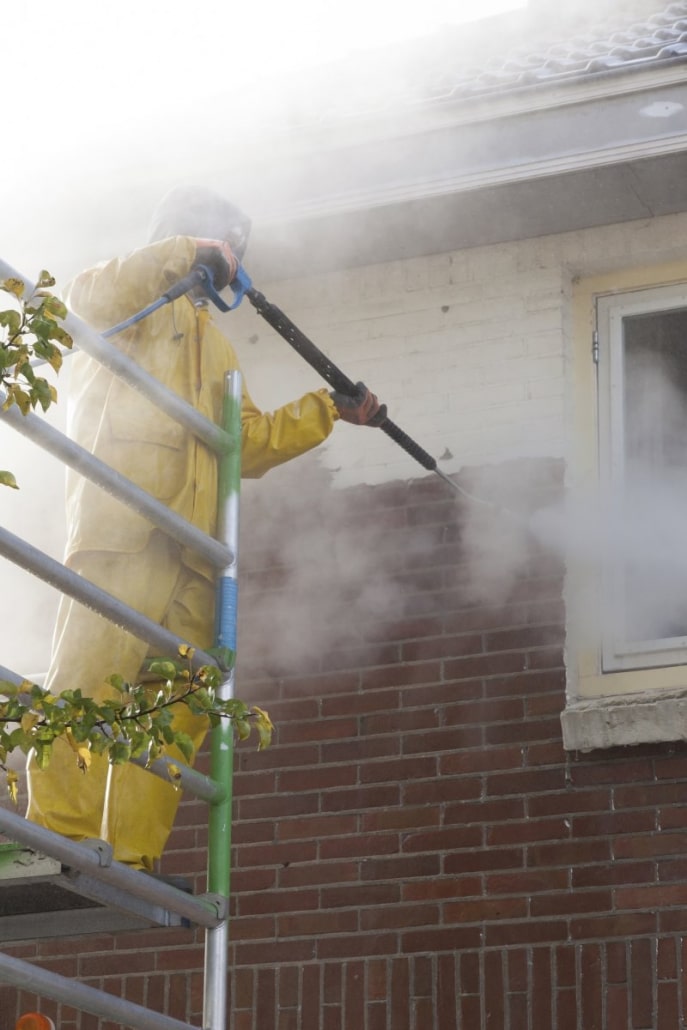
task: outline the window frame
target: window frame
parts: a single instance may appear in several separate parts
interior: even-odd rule
[[[567,618],[566,673],[566,705],[561,717],[564,748],[583,751],[644,742],[687,740],[687,647],[682,662],[638,668],[635,661],[623,662],[624,667],[604,669],[604,633],[580,628],[580,612],[599,611],[605,588],[605,562],[582,563],[569,561],[567,566],[565,592]],[[573,281],[572,319],[570,432],[572,440],[567,486],[570,497],[585,503],[602,497],[604,467],[600,433],[608,431],[609,409],[604,407],[601,391],[604,373],[599,365],[608,356],[598,309],[617,310],[636,296],[636,304],[641,311],[668,287],[683,288],[687,298],[687,261],[651,268],[628,269]]]

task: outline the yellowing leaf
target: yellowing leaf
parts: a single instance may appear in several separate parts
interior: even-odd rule
[[[178,646],[178,652],[180,657],[184,658],[191,659],[195,653],[195,649],[189,645],[183,644]]]
[[[40,716],[36,713],[32,712],[27,712],[22,715],[20,725],[23,732],[29,734],[40,720]]]
[[[11,277],[0,282],[0,288],[14,295],[18,298],[21,298],[24,292],[24,282],[14,277]]]
[[[18,775],[15,770],[7,770],[7,787],[10,798],[15,806],[18,802]]]
[[[86,744],[82,744],[76,749],[77,757],[77,764],[80,770],[84,772],[87,772],[91,765],[92,757],[90,749]]]
[[[0,485],[8,486],[13,489],[20,489],[16,481],[15,477],[11,472],[4,470],[0,470]]]
[[[167,766],[170,778],[175,789],[179,789],[181,781],[181,772],[178,766],[173,763],[169,762]]]
[[[274,730],[274,726],[267,712],[257,706],[252,706],[252,711],[256,717],[256,728],[259,739],[258,749],[262,750],[270,746]]]

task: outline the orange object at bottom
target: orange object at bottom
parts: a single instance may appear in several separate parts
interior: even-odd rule
[[[20,1016],[15,1025],[15,1030],[56,1030],[54,1022],[50,1018],[39,1013],[29,1012]]]

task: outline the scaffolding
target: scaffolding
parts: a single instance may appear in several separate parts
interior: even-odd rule
[[[226,719],[211,732],[209,777],[183,766],[177,768],[182,788],[209,804],[207,892],[195,897],[184,888],[127,867],[113,859],[110,845],[101,840],[76,843],[31,823],[8,809],[0,809],[0,831],[11,842],[0,848],[0,937],[4,941],[138,927],[196,925],[205,930],[203,1030],[225,1030],[227,1019],[227,974],[233,756],[233,727]],[[211,563],[217,574],[216,645],[236,651],[238,525],[239,521],[241,374],[229,371],[225,377],[222,425],[210,422],[73,314],[68,315],[64,326],[84,351],[170,416],[218,455],[219,503],[216,539],[208,536],[34,414],[22,415],[15,406],[2,410],[5,398],[0,390],[0,416],[5,423],[145,517],[164,532]],[[189,644],[95,585],[77,575],[23,539],[0,527],[0,554],[145,641],[162,654],[176,654],[180,644]],[[200,1030],[186,1023],[4,954],[0,954],[0,980],[135,1030]],[[234,697],[234,668],[227,672],[217,694],[223,701]],[[19,278],[32,290],[28,279],[0,259],[0,278]],[[169,778],[168,762],[162,757],[149,767],[149,774]],[[215,663],[214,657],[197,648],[192,659],[194,667]],[[0,678],[20,684],[25,678],[0,665]],[[27,891],[38,911],[24,912]],[[40,912],[41,899],[50,895],[49,911]]]

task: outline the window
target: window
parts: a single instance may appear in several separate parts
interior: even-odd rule
[[[593,529],[597,544],[569,556],[566,595],[568,615],[567,700],[562,722],[565,748],[581,751],[630,743],[687,740],[687,265],[604,276],[577,284],[573,307],[574,454],[570,464],[569,487]]]
[[[687,287],[668,287],[599,298],[597,303],[600,476],[602,492],[601,519],[607,541],[604,589],[602,659],[603,671],[671,665],[687,661],[687,429]]]

